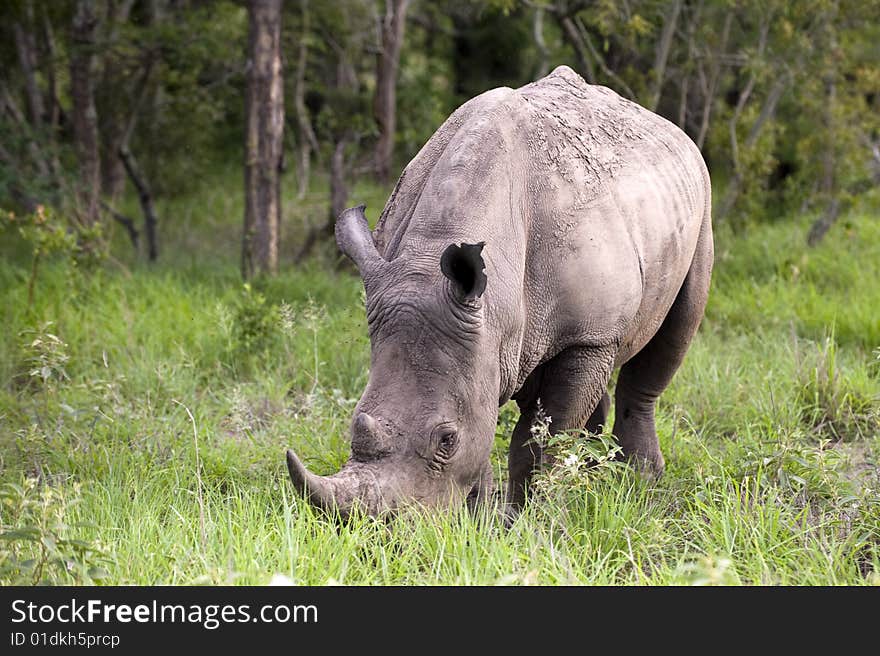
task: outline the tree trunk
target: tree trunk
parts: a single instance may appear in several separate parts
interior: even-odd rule
[[[379,131],[379,135],[375,151],[375,169],[378,180],[384,183],[388,182],[392,162],[396,124],[396,93],[397,75],[401,48],[404,36],[405,18],[409,0],[386,0],[386,10],[381,22],[381,38],[380,51],[377,56],[376,85],[374,100],[374,117]]]
[[[272,274],[277,271],[279,230],[281,209],[280,196],[280,171],[282,163],[284,114],[283,105],[283,88],[280,45],[281,29],[281,0],[248,0],[249,25],[246,100],[245,180],[245,211],[242,256],[242,275],[246,278],[263,273]]]
[[[330,178],[330,190],[331,194],[330,215],[330,222],[332,225],[346,208],[349,194],[345,163],[345,155],[346,141],[344,138],[337,141],[335,144],[333,153],[331,157]]]
[[[11,119],[23,133],[27,134],[32,128],[27,121],[24,113],[18,106],[14,98],[5,83],[0,78],[0,105]],[[30,138],[26,140],[28,153],[39,175],[45,178],[49,175],[49,168],[39,148],[36,140]]]
[[[156,215],[151,192],[145,176],[139,166],[129,146],[133,132],[141,113],[144,102],[150,91],[150,79],[154,64],[153,60],[148,60],[143,69],[132,95],[133,100],[126,126],[120,132],[118,151],[114,154],[122,164],[124,169],[136,189],[144,218],[144,230],[147,241],[148,257],[151,262],[156,260],[158,256],[157,229],[158,220]],[[138,245],[137,240],[131,233],[131,228],[114,213],[114,217],[128,228],[136,249]]]
[[[136,254],[139,250],[139,246],[140,234],[133,219],[119,212],[107,203],[102,201],[101,205],[104,210],[109,213],[111,217],[123,226],[128,234]]]
[[[57,53],[54,35],[49,18],[44,8],[41,19],[43,42],[46,50],[44,60],[47,85],[46,98],[47,107],[46,112],[46,122],[48,130],[48,138],[50,151],[49,158],[49,163],[54,181],[59,185],[62,178],[57,139],[62,115],[57,86],[56,61]]]
[[[349,193],[347,167],[345,156],[347,141],[346,136],[342,136],[335,141],[330,163],[330,203],[328,220],[322,225],[315,226],[310,229],[296,258],[297,262],[303,262],[312,252],[319,241],[331,237],[334,232],[336,218],[346,209]]]
[[[738,125],[741,115],[747,104],[755,87],[757,80],[754,70],[750,75],[748,80],[740,92],[728,125],[733,170],[735,177],[741,177],[741,166],[739,156]],[[770,20],[763,20],[759,32],[759,41],[757,49],[757,58],[763,58],[770,24]]]
[[[47,113],[47,121],[53,133],[59,128],[61,121],[61,109],[57,87],[56,60],[57,54],[54,33],[48,16],[44,8],[42,16],[42,34],[44,45],[46,49],[46,55],[44,59],[47,84],[47,90],[46,99],[48,104]]]
[[[33,128],[38,130],[44,121],[44,106],[42,94],[36,81],[37,59],[37,49],[35,35],[35,23],[32,2],[25,2],[25,10],[27,25],[17,21],[13,24],[13,33],[20,66],[24,78],[30,121]]]
[[[838,198],[834,197],[831,200],[822,216],[813,223],[808,234],[807,242],[810,247],[816,246],[823,238],[837,220],[841,211],[841,204]]]
[[[347,125],[333,135],[333,150],[330,160],[330,200],[327,222],[311,228],[305,239],[296,259],[299,263],[309,256],[319,241],[332,236],[334,232],[335,221],[346,207],[348,200],[351,177],[351,161],[346,159],[345,152],[349,144],[357,144],[358,136]],[[335,87],[338,91],[347,90],[356,92],[358,85],[356,72],[343,49],[335,48],[337,60],[336,64]]]
[[[828,204],[824,215],[814,222],[808,235],[808,246],[816,246],[837,220],[843,208],[839,194],[837,179],[837,160],[838,134],[836,120],[837,88],[837,73],[833,56],[828,58],[828,68],[825,74],[824,84],[825,90],[825,100],[823,107],[822,125],[824,129],[824,146],[822,158],[822,176],[820,182],[820,192]],[[828,51],[832,53],[836,51],[837,47],[832,17],[828,17],[826,27],[828,39]]]
[[[102,192],[109,198],[114,201],[120,197],[124,190],[126,172],[122,160],[118,155],[121,148],[125,130],[125,108],[119,97],[119,89],[124,85],[124,72],[122,62],[112,51],[119,37],[119,27],[128,21],[134,0],[111,0],[108,13],[107,54],[103,59],[103,70],[97,97],[100,118],[99,127],[101,142],[101,178]]]
[[[684,74],[680,82],[680,90],[677,125],[683,130],[686,131],[687,127],[687,118],[688,98],[690,79],[689,74]]]
[[[297,129],[297,137],[299,153],[298,172],[298,187],[297,200],[304,199],[308,189],[310,175],[311,153],[319,151],[319,145],[309,118],[308,110],[305,104],[305,76],[307,64],[309,24],[308,0],[301,0],[302,20],[302,32],[300,38],[293,98]]]
[[[94,96],[94,57],[98,21],[93,0],[77,0],[71,28],[70,83],[74,145],[79,170],[77,194],[81,221],[88,226],[98,221],[100,186],[100,166],[97,115]]]

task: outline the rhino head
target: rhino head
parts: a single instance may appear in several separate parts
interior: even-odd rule
[[[351,426],[351,456],[342,470],[331,476],[318,476],[309,471],[290,449],[286,454],[291,483],[316,506],[346,515],[357,505],[372,515],[409,503],[430,507],[447,507],[468,498],[478,498],[490,488],[489,459],[497,419],[499,380],[498,344],[493,343],[486,322],[483,294],[487,283],[482,256],[483,244],[450,244],[443,248],[403,254],[387,262],[376,249],[364,212],[364,205],[344,211],[335,224],[338,247],[356,263],[364,283],[371,345],[371,366],[368,384],[356,408]]]

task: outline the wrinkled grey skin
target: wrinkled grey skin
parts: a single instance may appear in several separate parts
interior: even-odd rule
[[[406,168],[371,235],[362,207],[346,210],[336,222],[337,244],[358,266],[364,281],[371,346],[371,377],[353,415],[351,458],[339,474],[315,477],[288,451],[290,480],[317,505],[346,513],[356,502],[373,514],[411,502],[438,508],[485,496],[491,488],[489,458],[500,406],[513,397],[522,411],[510,443],[508,504],[514,511],[522,505],[530,477],[543,460],[540,448],[529,440],[539,400],[554,432],[603,426],[611,403],[606,390],[613,370],[619,367],[613,430],[626,456],[647,471],[659,474],[665,467],[654,426],[654,404],[679,366],[702,317],[709,288],[713,256],[709,175],[698,149],[678,127],[601,86],[590,86],[568,67],[559,67],[546,77],[521,89],[493,89],[464,104],[447,120]]]

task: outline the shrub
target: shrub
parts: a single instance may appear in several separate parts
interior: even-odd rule
[[[76,484],[67,494],[62,487],[39,482],[36,478],[26,478],[20,483],[7,483],[0,490],[0,581],[11,584],[91,584],[108,576],[106,565],[111,562],[104,549],[95,542],[76,537],[74,531],[88,527],[71,523],[69,517],[73,506],[80,502],[80,487]]]

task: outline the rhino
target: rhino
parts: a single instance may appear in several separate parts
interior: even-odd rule
[[[292,450],[286,453],[292,485],[315,506],[347,515],[356,506],[373,515],[412,504],[438,509],[488,499],[493,489],[490,457],[500,407],[513,398],[521,411],[509,445],[506,508],[513,514],[524,505],[532,475],[548,457],[529,432],[541,410],[552,419],[551,431],[600,430],[610,414],[609,380],[618,368],[612,431],[625,457],[645,473],[658,476],[665,467],[655,427],[655,404],[681,363],[701,321],[708,296],[713,260],[710,177],[699,149],[679,127],[605,87],[590,84],[565,65],[523,88],[494,88],[466,102],[447,119],[403,171],[372,233],[362,205],[342,212],[334,227],[339,249],[355,263],[363,281],[371,351],[369,380],[352,416],[350,458],[338,473],[323,477],[310,472]]]

